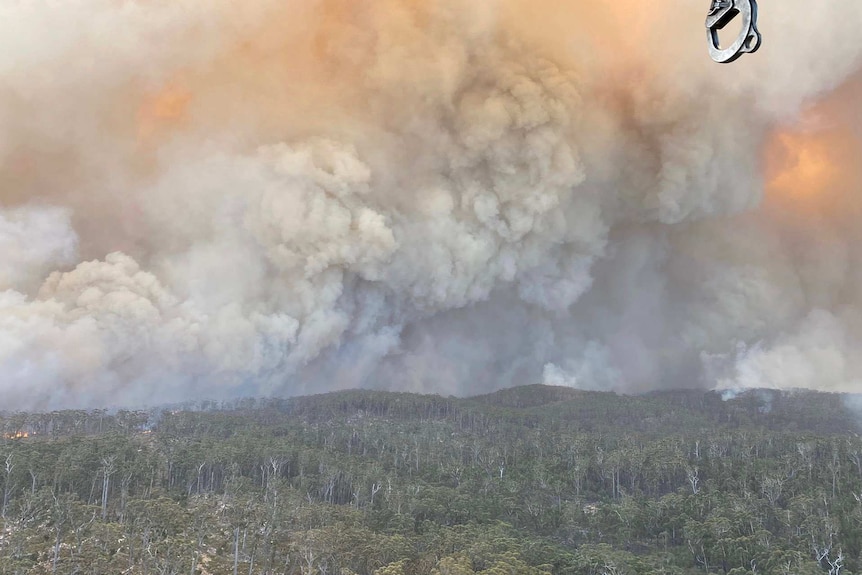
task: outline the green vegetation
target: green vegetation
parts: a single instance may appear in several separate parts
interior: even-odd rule
[[[0,415],[0,574],[230,574],[363,575],[558,574],[597,575],[646,574],[849,574],[862,572],[862,439],[857,434],[857,415],[847,409],[842,396],[811,393],[749,392],[726,401],[713,392],[663,392],[636,398],[531,385],[469,400],[359,390],[290,400],[243,400],[225,404],[211,403],[158,412],[67,412]]]

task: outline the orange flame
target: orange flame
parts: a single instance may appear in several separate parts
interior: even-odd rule
[[[20,431],[13,433],[7,433],[3,435],[4,439],[20,439],[29,438],[31,434],[25,431]]]

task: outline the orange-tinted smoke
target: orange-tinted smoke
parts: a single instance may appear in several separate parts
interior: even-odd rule
[[[274,4],[256,23],[224,32],[222,51],[209,62],[190,70],[166,70],[167,83],[154,93],[145,94],[136,115],[137,139],[148,142],[171,136],[178,130],[197,129],[207,132],[247,130],[261,143],[299,138],[340,126],[333,116],[355,117],[365,110],[369,77],[383,50],[401,50],[414,40],[413,31],[422,30],[443,46],[449,39],[429,29],[455,17],[444,12],[453,6],[412,0],[320,0]],[[555,0],[495,0],[489,4],[491,34],[499,43],[538,47],[568,69],[600,65],[602,76],[611,75],[613,85],[648,82],[654,60],[643,47],[661,45],[666,37],[669,0],[658,0],[648,9],[639,0],[599,3],[589,0],[562,2]],[[469,18],[456,27],[475,23]],[[194,122],[189,118],[194,105]],[[409,55],[402,64],[409,67]]]
[[[187,116],[188,110],[192,97],[191,93],[181,80],[174,80],[166,85],[162,90],[145,99],[138,112],[137,132],[139,141],[146,142],[153,138],[159,131],[181,126]]]
[[[773,137],[767,152],[770,176],[768,187],[769,196],[774,201],[794,202],[799,201],[813,201],[831,193],[837,185],[846,166],[841,166],[836,157],[837,149],[841,142],[840,134],[820,130],[808,131],[793,128],[778,131]]]
[[[858,133],[861,128],[854,105],[862,95],[862,78],[855,78],[829,97],[814,104],[797,124],[775,130],[767,143],[764,162],[766,178],[766,207],[775,210],[804,214],[845,217],[858,212],[861,205],[859,188],[862,183],[862,171],[858,160],[862,155],[862,147]]]

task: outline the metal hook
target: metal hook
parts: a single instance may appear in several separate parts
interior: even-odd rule
[[[762,38],[757,28],[758,9],[756,0],[711,0],[712,4],[706,19],[707,36],[709,43],[709,50],[711,58],[717,63],[730,63],[739,58],[742,54],[755,52],[760,47]],[[737,39],[728,48],[721,48],[719,38],[719,31],[738,16],[743,19],[742,29]]]

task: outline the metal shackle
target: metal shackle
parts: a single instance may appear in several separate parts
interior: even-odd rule
[[[756,0],[711,0],[711,7],[706,19],[707,36],[709,44],[709,52],[712,59],[719,63],[729,63],[734,61],[744,54],[755,52],[760,47],[762,38],[757,28],[758,9]],[[740,34],[732,44],[725,48],[720,47],[719,32],[738,16],[742,19],[742,28]]]

